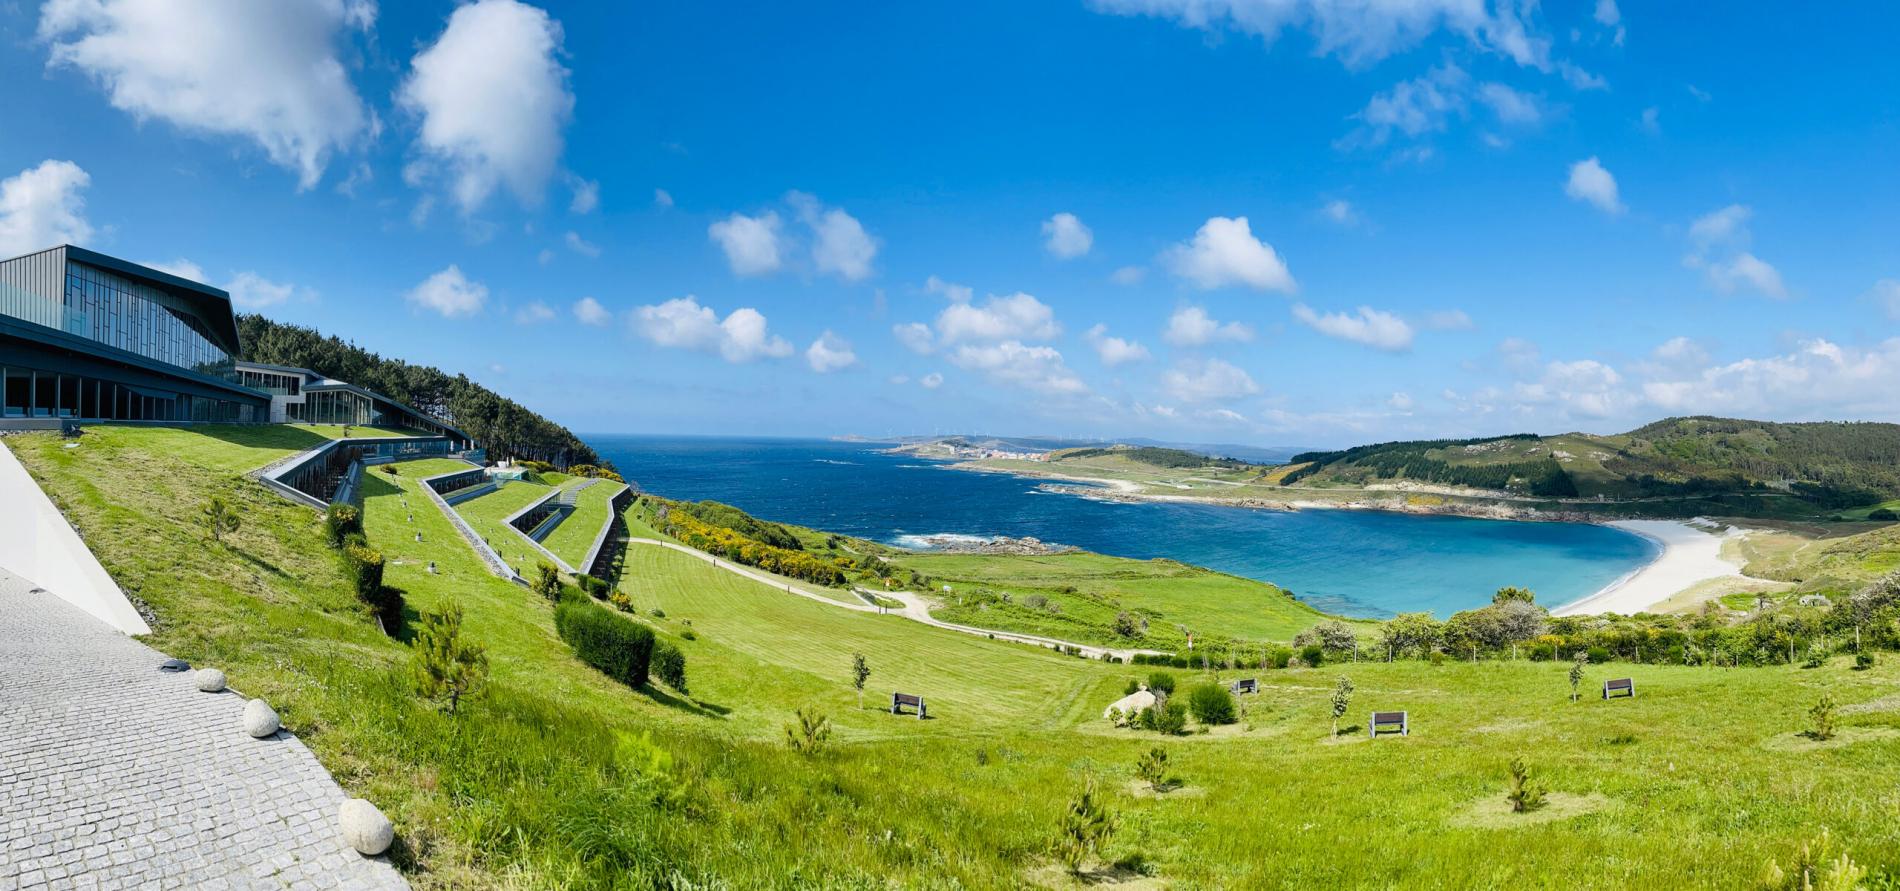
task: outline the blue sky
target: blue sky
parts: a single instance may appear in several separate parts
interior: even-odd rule
[[[1900,419],[1900,67],[1889,49],[1899,14],[1884,5],[1701,8],[1412,0],[1343,11],[1311,0],[1053,0],[1044,3],[614,4],[429,3],[56,0],[0,3],[0,253],[15,254],[64,240],[199,276],[275,319],[312,325],[377,351],[467,374],[584,432],[874,434],[970,431],[1318,446],[1414,436],[1623,429],[1670,414]]]

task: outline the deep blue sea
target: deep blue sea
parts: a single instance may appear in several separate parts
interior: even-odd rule
[[[586,440],[645,491],[672,498],[724,501],[764,518],[896,544],[913,535],[940,534],[1031,536],[1092,551],[1133,558],[1164,557],[1277,584],[1324,611],[1378,618],[1401,612],[1428,611],[1441,617],[1486,603],[1496,588],[1512,584],[1536,590],[1539,603],[1552,607],[1594,592],[1655,558],[1659,549],[1647,539],[1608,527],[1576,524],[1514,522],[1345,510],[1283,512],[1200,505],[1110,502],[1038,491],[1038,480],[947,469],[947,464],[878,452],[880,446],[815,440],[600,435]]]

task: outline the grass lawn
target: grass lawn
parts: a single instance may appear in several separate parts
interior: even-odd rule
[[[548,549],[580,571],[585,572],[587,568],[581,565],[589,549],[602,528],[611,518],[611,497],[621,484],[603,480],[584,489],[578,494],[575,510],[554,529],[543,542]]]
[[[530,545],[526,537],[506,523],[506,518],[549,493],[554,487],[536,482],[523,480],[502,482],[497,490],[457,504],[452,508],[462,515],[476,532],[491,544],[506,562],[525,578],[534,578],[536,564],[549,562]]]
[[[894,563],[929,575],[940,587],[934,595],[943,605],[932,614],[948,621],[1085,641],[1170,650],[1186,646],[1179,625],[1200,633],[1216,632],[1247,639],[1284,641],[1327,617],[1272,585],[1166,560],[1136,560],[1086,553],[1049,556],[909,555],[891,557]],[[1137,639],[1118,638],[1110,628],[1118,613],[1125,610],[1149,618],[1149,633]],[[985,609],[958,605],[958,592],[1009,591],[1013,604]],[[1031,594],[1060,606],[1060,613],[1020,605]],[[952,593],[941,593],[940,584],[950,584]]]
[[[376,801],[397,823],[396,862],[419,888],[1020,888],[1046,873],[1059,815],[1082,784],[1093,780],[1117,818],[1105,855],[1176,888],[1728,888],[1751,885],[1771,857],[1788,866],[1798,847],[1825,828],[1888,888],[1899,864],[1900,658],[1885,653],[1872,671],[1852,672],[1841,658],[1820,669],[1590,665],[1580,703],[1568,702],[1567,664],[1521,662],[1352,664],[1265,672],[1241,722],[1178,738],[1111,728],[1097,715],[1138,671],[809,603],[655,547],[630,548],[621,584],[663,635],[686,649],[691,692],[628,690],[577,662],[553,632],[550,608],[524,589],[489,575],[417,486],[422,461],[368,476],[364,521],[410,611],[387,637],[348,591],[313,512],[276,496],[240,474],[297,448],[302,431],[264,428],[91,428],[75,449],[44,433],[5,440],[77,524],[110,573],[158,611],[155,647],[229,672],[233,687],[269,700],[347,789]],[[487,647],[492,685],[452,717],[416,699],[409,678],[409,638],[419,614],[454,600],[467,609],[466,635]],[[1529,816],[1500,813],[1508,761],[1521,755],[1558,802]],[[828,713],[838,732],[823,753],[798,756],[782,742],[793,709],[811,704]],[[1136,755],[1161,744],[1184,787],[1158,798],[1130,788]],[[210,543],[188,520],[215,493],[238,507],[244,525],[223,543]],[[1824,690],[1843,703],[1840,735],[1825,744],[1794,735]],[[1409,709],[1413,736],[1365,741],[1361,726],[1369,709]],[[935,720],[893,717],[875,709],[892,688],[926,695]],[[1342,737],[1331,738],[1328,696],[1341,673],[1357,684]],[[1593,697],[1603,678],[1636,677],[1639,697],[1607,703]],[[851,653],[864,652],[873,669],[862,710],[848,681]],[[1174,671],[1184,686],[1204,675]]]

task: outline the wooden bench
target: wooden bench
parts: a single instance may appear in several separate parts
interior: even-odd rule
[[[1252,678],[1236,680],[1232,683],[1230,688],[1232,693],[1237,694],[1242,694],[1244,693],[1253,694],[1258,692],[1257,680]]]
[[[1635,694],[1633,679],[1628,678],[1606,680],[1603,685],[1603,699],[1607,700],[1616,696],[1621,696],[1633,698]]]
[[[903,714],[902,709],[907,706],[915,709],[917,717],[921,720],[925,718],[927,714],[924,699],[920,696],[894,692],[890,712],[894,714]]]
[[[1369,721],[1369,737],[1377,737],[1383,729],[1387,732],[1395,732],[1403,736],[1409,736],[1409,722],[1408,713],[1404,711],[1394,712],[1372,712]]]

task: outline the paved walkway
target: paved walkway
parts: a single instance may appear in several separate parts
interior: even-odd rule
[[[239,727],[244,699],[234,693],[208,694],[197,691],[191,674],[158,671],[167,658],[27,582],[0,570],[0,889],[135,888],[190,889],[288,888],[401,889],[408,884],[383,858],[362,858],[339,835],[336,813],[346,796],[305,745],[286,732],[258,741]]]
[[[1053,649],[1074,648],[1087,658],[1100,659],[1105,653],[1127,661],[1135,654],[1159,654],[1155,650],[1106,648],[1046,637],[983,628],[946,622],[931,615],[926,600],[915,593],[900,591],[880,592],[863,588],[855,589],[862,593],[896,600],[904,604],[902,610],[885,610],[868,604],[842,602],[788,583],[762,572],[720,559],[710,554],[673,541],[628,537],[628,543],[663,547],[693,556],[728,571],[772,587],[834,607],[865,613],[891,613],[940,629]]]

